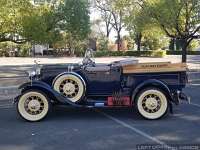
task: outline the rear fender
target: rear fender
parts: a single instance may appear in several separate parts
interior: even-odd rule
[[[159,80],[153,79],[149,79],[151,80],[147,80],[140,84],[135,88],[133,89],[132,96],[132,100],[135,100],[136,97],[139,92],[143,89],[149,87],[155,87],[162,90],[166,93],[169,100],[172,101],[173,101],[173,99],[172,94],[170,90],[166,84]]]
[[[30,82],[22,84],[19,88],[21,90],[21,94],[28,90],[35,89],[41,90],[42,91],[48,95],[50,99],[55,100],[53,101],[57,101],[63,104],[69,104],[75,106],[80,106],[72,102],[67,98],[62,95],[53,89],[51,86],[44,82],[40,81],[32,81],[34,82]],[[16,103],[21,95],[19,95],[19,96],[15,98],[15,103]]]

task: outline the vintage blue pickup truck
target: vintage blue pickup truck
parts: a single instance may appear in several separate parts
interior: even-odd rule
[[[26,120],[31,121],[38,121],[44,118],[49,113],[50,106],[61,105],[68,105],[76,107],[85,107],[89,108],[100,107],[106,107],[110,108],[115,107],[131,107],[137,110],[141,116],[147,119],[151,119],[151,120],[160,118],[167,114],[172,108],[173,104],[179,104],[180,100],[188,100],[187,96],[182,91],[187,82],[186,65],[182,63],[173,64],[168,62],[154,63],[137,63],[136,61],[128,60],[119,61],[108,64],[96,64],[93,59],[92,50],[87,50],[82,63],[69,64],[41,65],[36,64],[33,68],[34,68],[29,74],[30,82],[24,84],[19,87],[21,94],[17,96],[14,100],[19,115]]]

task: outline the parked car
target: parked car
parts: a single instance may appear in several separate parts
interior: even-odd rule
[[[93,59],[91,50],[87,50],[85,57],[81,63],[69,64],[43,65],[41,66],[36,64],[33,70],[29,74],[30,80],[31,81],[20,86],[21,94],[15,98],[15,100],[17,111],[22,118],[29,121],[38,121],[44,118],[49,113],[50,106],[61,105],[68,105],[76,107],[85,107],[89,108],[98,107],[106,107],[110,108],[117,107],[131,107],[137,110],[141,116],[147,119],[159,119],[168,113],[172,108],[173,104],[179,104],[180,100],[188,100],[187,96],[182,91],[187,82],[186,65],[181,63],[177,64],[172,64],[168,62],[156,63],[139,63],[133,60],[125,60],[113,62],[109,64],[96,64]]]

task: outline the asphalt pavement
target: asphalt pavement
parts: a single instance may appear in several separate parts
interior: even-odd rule
[[[129,150],[142,149],[147,144],[151,144],[152,148],[159,147],[164,147],[169,149],[184,148],[183,146],[188,145],[193,146],[192,149],[200,149],[200,91],[200,72],[195,71],[189,72],[189,78],[190,82],[184,90],[186,94],[191,97],[191,105],[184,102],[178,106],[174,106],[174,114],[170,114],[162,119],[152,121],[143,119],[133,108],[125,109],[97,109],[75,108],[60,106],[53,107],[47,117],[42,121],[33,123],[27,122],[22,119],[17,115],[15,107],[12,103],[12,98],[18,93],[17,87],[24,82],[28,81],[26,71],[30,69],[30,66],[10,66],[8,67],[1,67],[0,72],[0,150],[63,150]]]
[[[150,144],[170,146],[176,144],[193,144],[195,145],[200,143],[200,116],[199,118],[200,110],[200,103],[199,98],[200,84],[198,85],[188,85],[185,91],[191,98],[191,104],[184,103],[174,107],[174,114],[170,114],[162,119],[151,121],[144,119],[137,114],[134,109],[93,109],[73,108],[61,106],[54,107],[49,115],[42,121],[34,123],[27,122],[21,119],[16,113],[15,107],[9,102],[1,102],[0,107],[0,150],[53,150],[57,149],[62,150],[66,149],[73,150],[109,150],[113,149],[118,150],[133,150],[141,144]]]

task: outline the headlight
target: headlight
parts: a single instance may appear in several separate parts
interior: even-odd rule
[[[29,77],[33,77],[37,75],[40,75],[40,68],[36,68],[35,70],[31,70],[28,72],[29,76]]]
[[[28,74],[29,72],[29,77],[32,77],[36,75],[36,71],[29,71]]]

